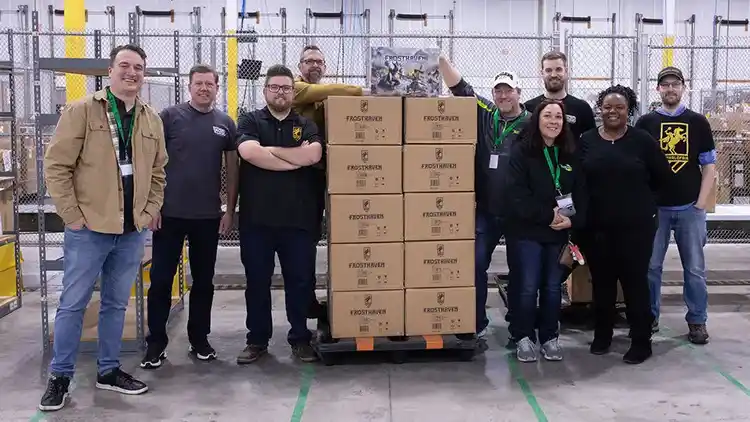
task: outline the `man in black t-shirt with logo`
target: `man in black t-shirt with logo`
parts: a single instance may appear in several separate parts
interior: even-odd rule
[[[324,142],[319,135],[315,123],[292,110],[294,95],[294,78],[287,66],[275,65],[267,69],[264,90],[266,107],[244,115],[238,121],[238,151],[240,156],[239,223],[241,259],[246,272],[247,284],[245,294],[247,317],[246,346],[237,359],[238,364],[252,363],[266,353],[273,329],[272,318],[271,283],[277,253],[283,276],[287,317],[291,326],[287,338],[295,356],[305,362],[315,361],[317,357],[310,344],[312,334],[307,327],[307,318],[314,291],[311,285],[316,263],[316,248],[320,231],[320,183],[317,177],[319,170],[313,167],[322,159]]]
[[[684,270],[684,297],[688,310],[686,318],[689,329],[688,339],[695,344],[706,344],[709,338],[706,327],[708,299],[703,248],[707,240],[706,209],[715,178],[716,149],[710,125],[706,117],[689,109],[680,103],[685,86],[683,73],[675,67],[666,67],[657,76],[657,87],[663,105],[639,119],[635,126],[648,131],[658,142],[670,165],[672,175],[665,188],[660,191],[657,199],[659,226],[654,241],[654,246],[649,271],[652,309],[655,319],[653,330],[658,331],[658,324],[663,263],[673,231]]]

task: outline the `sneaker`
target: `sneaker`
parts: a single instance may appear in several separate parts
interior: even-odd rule
[[[525,337],[517,343],[516,351],[517,359],[521,362],[535,362],[537,359],[537,346],[527,337]]]
[[[545,359],[551,361],[562,361],[563,357],[562,349],[559,343],[559,338],[554,338],[544,343],[541,349],[542,354]]]
[[[657,319],[655,319],[652,324],[652,326],[651,328],[652,334],[659,332],[659,320]]]
[[[196,346],[190,345],[188,351],[189,353],[193,355],[198,359],[202,361],[208,361],[213,360],[217,358],[217,353],[207,341],[199,343],[200,345]]]
[[[485,339],[488,333],[488,327],[486,327],[483,329],[478,333],[477,334],[477,338],[479,339]]]
[[[247,345],[240,353],[237,358],[237,364],[249,364],[254,362],[267,353],[267,346]]]
[[[164,361],[167,357],[165,349],[159,347],[149,346],[147,350],[146,354],[140,364],[140,367],[146,369],[154,369],[160,367]]]
[[[148,386],[120,369],[116,368],[111,372],[107,374],[97,376],[96,388],[112,391],[128,395],[137,395],[142,394],[148,391]]]
[[[705,324],[688,324],[689,330],[688,338],[691,343],[699,345],[703,345],[708,343],[709,335]]]
[[[69,397],[69,392],[70,378],[66,377],[50,377],[47,388],[41,400],[39,407],[40,411],[56,411],[61,409],[65,406],[66,401]]]
[[[303,362],[314,362],[318,360],[318,357],[311,345],[308,343],[301,343],[292,346],[293,355]]]

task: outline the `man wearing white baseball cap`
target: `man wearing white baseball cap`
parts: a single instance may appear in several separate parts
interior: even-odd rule
[[[520,101],[519,77],[512,71],[504,71],[497,74],[492,83],[492,91],[493,101],[475,93],[473,87],[466,81],[444,55],[439,58],[439,69],[446,84],[450,89],[454,96],[474,96],[477,100],[477,117],[478,131],[475,161],[476,221],[475,256],[475,277],[477,318],[476,331],[480,338],[484,335],[489,323],[485,308],[487,297],[487,271],[491,262],[493,252],[504,232],[503,221],[504,212],[503,199],[506,183],[509,154],[512,146],[518,138],[529,119],[530,114]],[[509,309],[513,301],[512,288],[509,294]],[[511,279],[512,268],[508,274]]]

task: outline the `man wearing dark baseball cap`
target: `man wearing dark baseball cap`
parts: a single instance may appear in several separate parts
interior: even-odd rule
[[[671,177],[658,195],[658,228],[654,241],[648,277],[651,291],[651,305],[655,320],[653,330],[657,332],[659,314],[663,264],[673,231],[684,270],[684,298],[688,309],[686,317],[689,330],[688,339],[695,344],[707,344],[709,336],[706,327],[708,299],[703,248],[707,238],[706,210],[716,174],[716,150],[710,125],[706,117],[687,108],[681,101],[685,88],[685,79],[680,69],[670,66],[661,70],[657,77],[657,90],[661,96],[662,104],[659,108],[641,117],[635,126],[648,131],[657,140],[671,167]]]

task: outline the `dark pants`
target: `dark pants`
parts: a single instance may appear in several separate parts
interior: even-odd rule
[[[513,316],[509,329],[512,333],[513,338],[518,340],[527,337],[536,343],[537,337],[535,332],[538,327],[538,342],[543,344],[550,340],[558,337],[561,295],[561,280],[565,273],[564,267],[559,264],[559,255],[564,245],[556,243],[542,243],[530,240],[506,239],[506,243],[512,252],[509,256],[512,260],[513,274],[513,288],[516,296],[513,306]],[[537,309],[537,296],[539,300],[539,306]]]
[[[486,312],[486,305],[488,293],[488,278],[487,271],[491,263],[492,255],[502,236],[502,226],[499,218],[481,211],[477,211],[476,216],[475,261],[475,279],[476,301],[476,329],[478,333],[486,328],[489,323]]]
[[[316,232],[299,229],[240,224],[240,243],[241,259],[246,272],[247,283],[245,298],[247,311],[246,326],[248,330],[246,340],[248,345],[267,346],[273,332],[271,286],[271,282],[275,267],[275,255],[278,254],[284,285],[287,318],[291,326],[287,339],[291,345],[310,342],[312,336],[307,327],[307,316],[315,289],[309,285],[312,281],[310,276],[315,270],[316,245],[318,240]]]
[[[189,312],[187,328],[190,343],[196,345],[206,341],[211,327],[211,312],[214,293],[213,280],[218,247],[220,218],[210,219],[185,219],[162,216],[162,228],[154,232],[152,240],[152,261],[150,273],[151,285],[148,291],[148,322],[149,334],[146,339],[149,345],[161,348],[166,347],[168,340],[166,328],[171,308],[173,280],[177,271],[184,240],[187,236],[189,246],[188,253],[192,284],[189,295]]]
[[[650,292],[648,278],[649,261],[652,254],[656,223],[652,226],[639,228],[631,228],[600,230],[587,234],[585,249],[592,278],[593,294],[593,302],[595,313],[595,336],[605,339],[611,339],[615,322],[615,305],[617,297],[617,284],[619,279],[623,291],[626,307],[626,313],[633,341],[648,341],[651,337],[651,325],[654,319],[650,304]]]

